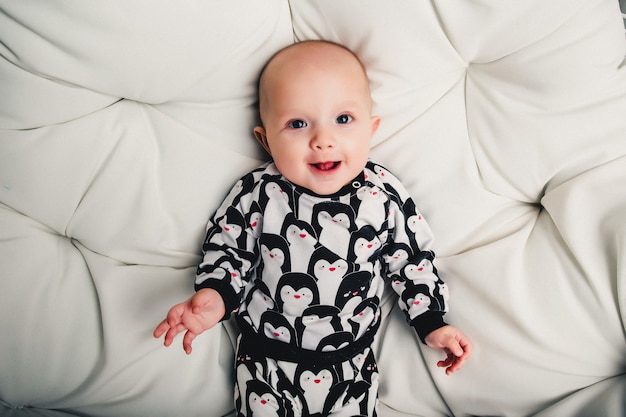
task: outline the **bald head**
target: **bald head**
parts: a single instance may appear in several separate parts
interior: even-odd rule
[[[290,80],[294,77],[324,77],[324,75],[340,71],[344,72],[355,81],[359,82],[363,89],[364,97],[371,105],[369,82],[365,68],[357,56],[350,50],[334,42],[310,40],[293,44],[277,52],[268,62],[262,71],[260,76],[258,92],[259,96],[259,110],[262,121],[266,107],[272,102],[272,93],[283,86],[287,89]]]

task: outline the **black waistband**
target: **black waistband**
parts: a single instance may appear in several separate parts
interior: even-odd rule
[[[372,328],[367,330],[360,338],[339,349],[332,351],[315,351],[288,344],[274,339],[270,339],[255,331],[249,323],[238,316],[237,320],[241,333],[241,337],[239,343],[239,353],[246,354],[253,358],[268,358],[296,363],[309,363],[316,364],[320,363],[329,364],[337,364],[351,359],[372,345],[373,341],[379,322]]]

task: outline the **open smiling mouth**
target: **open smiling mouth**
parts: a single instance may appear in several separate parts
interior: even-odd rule
[[[320,171],[330,171],[336,168],[340,165],[340,161],[335,161],[333,162],[323,162],[311,164],[311,166]]]

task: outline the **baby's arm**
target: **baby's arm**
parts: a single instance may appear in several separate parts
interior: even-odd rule
[[[458,329],[450,325],[446,325],[435,330],[428,334],[425,339],[425,343],[430,347],[435,349],[444,351],[447,355],[446,359],[438,362],[437,366],[446,368],[446,374],[449,375],[457,370],[461,369],[467,359],[471,356],[472,350],[472,345],[470,340]]]
[[[166,318],[156,327],[153,334],[155,338],[159,338],[165,333],[164,346],[170,346],[177,335],[186,330],[183,340],[183,347],[186,353],[190,354],[192,350],[192,342],[196,336],[204,331],[209,329],[219,322],[225,316],[225,307],[223,299],[218,292],[213,289],[204,288],[198,291],[191,297],[187,300],[181,303],[174,305],[169,311]]]

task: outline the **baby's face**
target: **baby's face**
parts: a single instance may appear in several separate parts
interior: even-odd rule
[[[311,43],[297,46],[276,57],[266,70],[261,85],[261,115],[265,126],[254,129],[256,137],[271,155],[277,167],[287,179],[320,195],[333,194],[350,182],[362,171],[369,157],[370,140],[379,125],[379,117],[371,117],[371,101],[367,78],[359,62],[348,52],[334,45]]]

